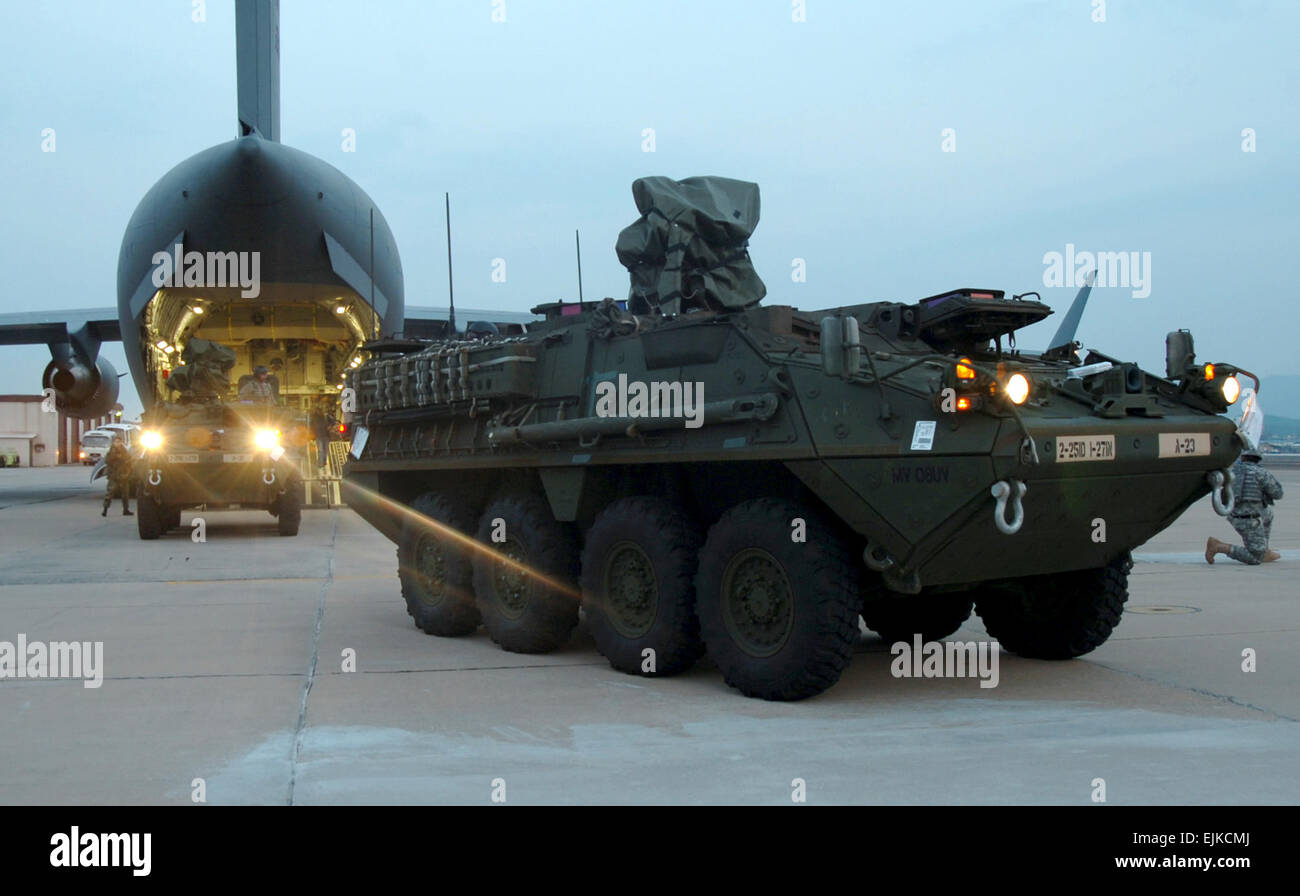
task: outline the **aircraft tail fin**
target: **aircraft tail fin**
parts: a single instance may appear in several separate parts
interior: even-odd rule
[[[1048,352],[1065,348],[1072,345],[1097,273],[1095,268],[1089,275],[1067,312],[1061,324],[1047,349]]]
[[[236,0],[236,29],[239,136],[256,133],[264,139],[278,142],[280,138],[279,0]]]

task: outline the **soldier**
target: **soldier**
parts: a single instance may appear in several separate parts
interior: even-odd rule
[[[327,470],[329,457],[329,444],[336,424],[325,403],[321,400],[313,409],[309,417],[309,428],[317,446],[318,466],[323,470]]]
[[[120,496],[123,504],[123,516],[134,515],[129,508],[129,487],[132,464],[132,459],[121,435],[115,435],[105,460],[108,480],[101,516],[105,516],[114,496]]]
[[[466,339],[477,340],[483,340],[499,336],[500,332],[498,327],[490,321],[472,321],[467,324],[465,333]]]
[[[242,401],[250,401],[261,404],[274,404],[274,393],[270,384],[267,380],[268,376],[268,369],[264,366],[258,365],[253,370],[254,378],[248,381],[240,388],[238,398]]]
[[[1261,456],[1256,447],[1248,447],[1234,466],[1234,483],[1238,494],[1228,521],[1242,538],[1244,546],[1233,546],[1211,537],[1207,540],[1205,559],[1213,565],[1216,554],[1223,554],[1241,563],[1255,565],[1280,559],[1280,554],[1268,547],[1274,513],[1271,505],[1283,496],[1282,486],[1274,476],[1260,466]]]

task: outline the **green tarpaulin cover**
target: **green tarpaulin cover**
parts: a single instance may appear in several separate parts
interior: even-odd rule
[[[757,304],[767,292],[753,266],[747,249],[748,239],[758,224],[760,208],[758,184],[709,175],[677,181],[666,177],[644,177],[633,182],[633,193],[641,218],[620,233],[616,246],[617,256],[630,273],[629,311],[646,314],[657,308],[666,315],[704,308],[715,310],[738,310]]]

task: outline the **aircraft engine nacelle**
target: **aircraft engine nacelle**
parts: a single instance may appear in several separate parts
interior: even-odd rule
[[[114,367],[104,357],[98,357],[92,368],[75,358],[50,360],[42,376],[42,392],[46,395],[53,393],[58,409],[71,417],[82,419],[100,417],[109,413],[117,401],[119,390],[119,377]]]

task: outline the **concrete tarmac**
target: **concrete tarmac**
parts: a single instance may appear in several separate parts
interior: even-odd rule
[[[1300,801],[1300,665],[1295,641],[1300,627],[1300,470],[1277,470],[1289,495],[1276,508],[1273,544],[1283,560],[1248,568],[1221,557],[1210,567],[1201,556],[1207,535],[1236,539],[1204,500],[1136,553],[1127,611],[1111,640],[1083,659],[1052,663],[1000,655],[998,687],[981,688],[977,679],[893,678],[889,645],[864,631],[852,665],[838,685],[820,697],[790,705],[747,699],[728,688],[707,660],[680,678],[643,680],[610,670],[581,626],[567,647],[544,657],[503,653],[481,632],[463,639],[433,639],[413,627],[399,595],[393,546],[348,510],[307,510],[298,538],[280,538],[268,513],[240,511],[205,512],[206,542],[192,542],[189,510],[180,531],[143,543],[118,503],[101,519],[102,484],[87,485],[87,468],[0,469],[0,642],[102,641],[103,686],[86,689],[80,679],[0,678],[0,802],[8,804],[192,804],[197,793],[212,804],[427,803],[695,803],[789,804],[802,792],[809,804],[1091,804],[1102,789],[1111,804],[1294,803]],[[954,638],[987,638],[976,616]],[[356,672],[343,669],[354,651]]]

